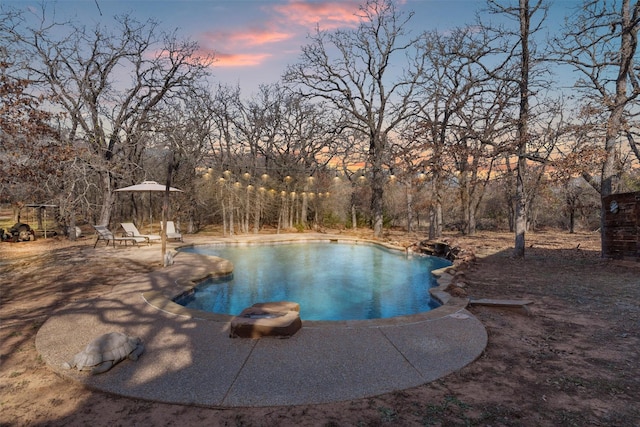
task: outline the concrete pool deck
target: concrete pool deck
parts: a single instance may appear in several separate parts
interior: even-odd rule
[[[160,402],[217,407],[268,406],[314,404],[363,398],[417,386],[440,378],[473,362],[483,351],[487,343],[487,333],[481,322],[465,309],[467,300],[452,298],[438,309],[416,315],[369,321],[319,322],[303,321],[303,328],[289,339],[263,338],[258,340],[229,338],[229,322],[231,317],[185,309],[170,302],[169,297],[179,294],[190,280],[202,278],[228,266],[218,258],[179,252],[173,265],[148,274],[125,277],[113,291],[98,298],[75,302],[55,312],[41,327],[36,338],[36,346],[44,361],[57,372],[90,388],[125,396]],[[74,370],[65,370],[61,366],[97,336],[113,330],[140,337],[145,344],[145,351],[138,361],[123,361],[104,374],[94,376]],[[306,234],[242,236],[233,238],[187,237],[187,244],[227,242],[334,240],[361,242],[366,240],[319,234]],[[130,258],[132,262],[159,258],[160,248],[156,246],[135,248],[107,248],[100,246],[94,250],[110,250],[115,256]]]

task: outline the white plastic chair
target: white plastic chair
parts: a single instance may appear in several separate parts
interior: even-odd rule
[[[167,236],[167,239],[175,239],[180,241],[183,242],[183,238],[181,233],[177,232],[175,225],[173,221],[167,221],[167,228],[166,232]],[[162,227],[162,223],[161,221],[161,225]]]

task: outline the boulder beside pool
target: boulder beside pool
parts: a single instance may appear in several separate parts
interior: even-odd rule
[[[265,337],[272,337],[287,338],[293,335],[301,328],[302,324],[299,314],[299,304],[294,302],[282,301],[276,302],[258,303],[244,309],[239,315],[232,318],[230,325],[230,332],[229,336],[232,338],[251,338],[255,339]]]
[[[63,368],[67,369],[76,368],[81,371],[84,370],[90,370],[92,374],[99,374],[107,371],[116,364],[125,359],[137,360],[144,350],[144,347],[140,338],[136,337],[131,337],[119,332],[111,332],[98,337],[91,342],[80,352],[76,354],[72,360],[63,364]]]

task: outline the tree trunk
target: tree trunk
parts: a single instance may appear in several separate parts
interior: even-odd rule
[[[467,227],[466,234],[470,236],[474,236],[476,233],[477,224],[476,217],[476,213],[475,209],[471,208],[468,213]]]
[[[440,170],[434,170],[433,179],[433,194],[432,198],[433,200],[430,212],[430,216],[429,237],[431,240],[440,238],[442,236],[443,228],[443,222],[442,199],[441,189]]]
[[[624,109],[624,105],[621,100],[625,98],[626,84],[626,75],[618,79],[616,90],[616,101],[615,105],[609,116],[607,123],[605,147],[606,156],[602,167],[600,193],[601,199],[617,192],[618,164],[619,160],[618,155],[618,142],[617,137],[621,128]],[[607,251],[604,245],[606,244],[604,220],[607,208],[604,203],[601,203],[600,225],[601,241],[601,253],[603,257]]]
[[[369,156],[372,167],[371,192],[371,208],[374,236],[377,238],[382,236],[383,224],[384,200],[383,201],[384,191],[384,183],[385,179],[383,166],[382,165],[383,161],[382,157],[383,153],[381,137],[375,134],[370,134]]]
[[[172,264],[171,260],[167,256],[166,250],[167,242],[167,225],[169,206],[169,201],[171,184],[174,167],[174,157],[175,155],[173,150],[171,150],[167,167],[167,175],[162,208],[162,212],[161,243],[162,246],[161,251],[161,261],[163,266],[166,267]]]
[[[514,231],[515,233],[515,213],[514,204],[516,204],[512,201],[508,201],[507,206],[508,218],[508,222],[509,232],[513,233]]]
[[[470,233],[470,220],[471,203],[470,199],[469,190],[468,174],[466,170],[461,170],[459,177],[460,195],[460,199],[462,214],[462,225],[464,234],[469,235]]]
[[[233,193],[231,190],[229,197],[228,209],[229,221],[229,236],[233,236],[235,232],[234,229],[234,209],[235,209],[233,201]]]
[[[357,228],[357,213],[356,206],[354,201],[352,201],[351,206],[351,214],[352,230],[356,230]]]
[[[430,222],[429,227],[429,239],[434,240],[440,238],[442,235],[443,226],[442,225],[443,220],[442,207],[441,201],[439,200],[439,196],[437,196],[432,205],[429,212],[429,218]]]
[[[303,192],[302,197],[302,203],[300,217],[300,223],[306,228],[307,224],[308,206],[308,200],[306,192]]]
[[[351,199],[350,197],[351,203],[351,214],[352,226],[352,230],[356,230],[357,228],[357,219],[356,198],[356,188],[352,186]]]
[[[256,203],[255,208],[254,221],[253,228],[254,234],[258,234],[260,226],[260,222],[262,209],[262,195],[260,191],[256,191],[256,197],[255,201]]]
[[[372,186],[372,193],[371,206],[373,218],[373,225],[374,237],[381,237],[383,228],[383,190],[382,186]]]
[[[435,205],[434,205],[430,208],[429,213],[429,240],[433,240],[436,239],[436,214]]]
[[[247,235],[249,232],[250,217],[251,211],[251,191],[248,187],[247,189],[246,200],[245,212],[244,225],[244,231]]]
[[[224,195],[221,199],[222,216],[223,220],[223,236],[227,236],[228,227],[227,212],[226,205],[224,199]]]
[[[285,196],[281,196],[281,205],[279,210],[278,211],[277,233],[278,234],[279,234],[282,227],[285,213]]]
[[[79,236],[77,236],[76,229],[76,218],[75,211],[71,211],[73,212],[70,212],[69,235],[69,240],[74,241],[76,241]]]
[[[438,194],[438,198],[436,202],[435,211],[435,227],[434,225],[435,238],[439,238],[442,237],[443,229],[443,214],[441,198]]]
[[[113,191],[113,184],[110,173],[106,173],[102,175],[103,187],[103,203],[101,209],[99,221],[99,225],[109,226],[111,214],[111,210],[114,203],[116,195]]]
[[[289,216],[287,224],[287,228],[291,228],[293,226],[294,222],[295,208],[296,208],[295,204],[295,200],[294,197],[291,197],[291,203],[289,209]]]
[[[413,198],[411,182],[410,181],[407,183],[406,192],[407,214],[407,231],[412,233],[413,229],[413,224],[412,222],[414,214],[413,209]]]
[[[575,209],[572,207],[570,207],[569,218],[569,232],[570,234],[574,234],[575,232]]]
[[[524,176],[526,165],[526,159],[522,157],[518,159],[518,163],[516,183],[515,208],[514,226],[515,230],[515,239],[514,256],[518,258],[523,258],[525,255],[525,249],[526,215],[526,200],[524,186]]]
[[[529,64],[530,54],[529,49],[530,21],[530,9],[528,0],[519,0],[520,41],[521,47],[521,57],[519,87],[520,93],[520,106],[517,127],[518,148],[516,153],[518,157],[517,164],[517,169],[515,203],[515,235],[514,256],[518,258],[524,258],[525,254],[525,237],[527,213],[526,195],[524,182],[526,171],[526,154],[528,142],[529,96]]]
[[[16,223],[20,222],[21,218],[21,210],[23,206],[22,202],[18,203],[20,204],[12,204],[12,223]]]

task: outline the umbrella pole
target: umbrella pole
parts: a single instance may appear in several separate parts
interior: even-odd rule
[[[153,222],[152,215],[152,201],[151,196],[152,198],[152,193],[153,192],[149,191],[149,195],[150,213],[150,223],[149,225],[150,229],[150,233],[152,233],[152,226]]]

